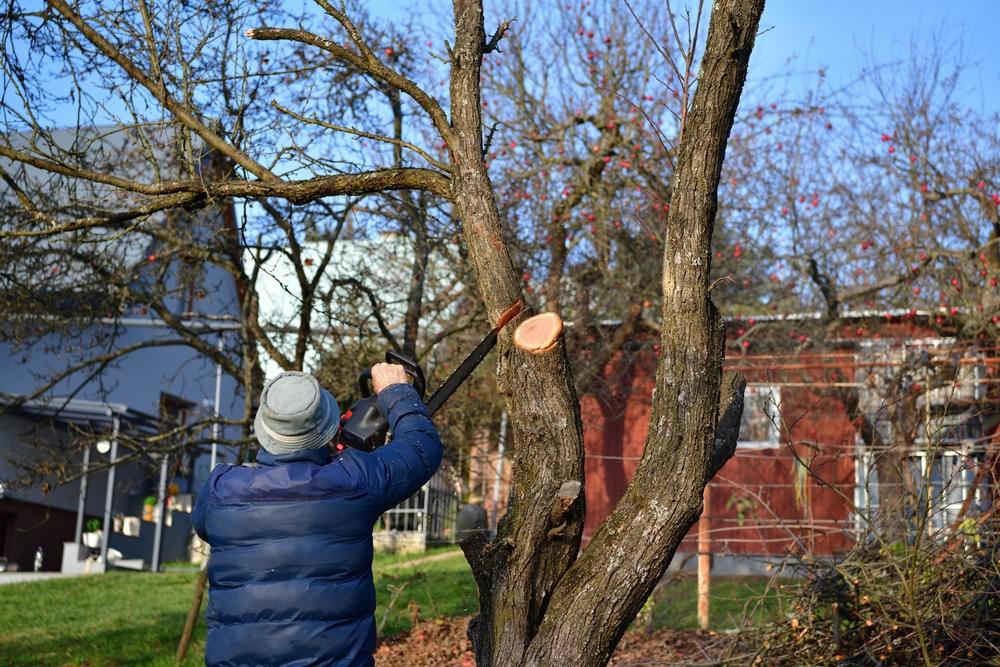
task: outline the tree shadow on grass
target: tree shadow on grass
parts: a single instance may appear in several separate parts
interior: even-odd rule
[[[87,667],[114,667],[128,665],[174,665],[174,654],[184,625],[185,615],[174,612],[145,616],[140,623],[97,631],[66,629],[52,628],[44,638],[36,634],[11,639],[0,636],[0,663],[6,666],[54,666],[83,665]],[[201,665],[202,661],[206,628],[201,618],[184,665]]]

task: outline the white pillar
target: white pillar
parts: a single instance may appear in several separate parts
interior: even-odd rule
[[[169,456],[165,454],[161,456],[159,485],[158,488],[158,514],[155,526],[153,549],[151,564],[151,571],[155,573],[159,571],[162,541],[162,532],[166,509],[165,505],[166,495],[166,482]]]
[[[117,460],[119,428],[120,424],[119,419],[116,415],[112,420],[113,426],[110,454],[110,466],[108,475],[103,522],[100,562],[107,569],[107,556],[112,525],[111,518]]]
[[[220,414],[222,368],[221,363],[216,363],[216,370],[215,393],[214,410],[216,422],[212,426],[212,441],[210,464],[210,472],[217,466],[217,459],[219,424],[218,421]],[[224,335],[221,331],[218,335],[217,349],[220,354],[223,352],[224,344]]]
[[[502,410],[501,416],[500,429],[498,443],[498,458],[493,489],[491,525],[490,528],[492,534],[496,534],[498,519],[498,506],[503,467],[508,416],[506,410]]]
[[[79,548],[82,540],[82,536],[87,494],[87,486],[89,470],[90,454],[90,445],[85,448],[83,455],[82,474],[80,484],[75,532],[75,542]]]

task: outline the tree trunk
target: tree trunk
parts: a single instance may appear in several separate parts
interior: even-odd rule
[[[499,344],[498,387],[506,399],[514,430],[513,480],[509,508],[492,543],[481,537],[463,544],[480,589],[480,613],[468,629],[479,665],[603,665],[664,570],[681,540],[700,513],[703,487],[719,464],[733,452],[734,429],[723,429],[732,440],[715,445],[723,353],[723,323],[709,297],[710,249],[720,171],[764,0],[719,0],[714,7],[698,86],[681,144],[666,232],[663,284],[662,350],[645,453],[626,495],[577,561],[584,513],[582,432],[579,410],[564,346],[536,357],[514,349],[506,333]],[[479,75],[486,38],[480,0],[454,0],[456,40],[452,54],[453,199],[491,321],[523,296],[502,233],[499,215],[483,157]],[[743,380],[734,377],[724,398],[727,419],[741,411]]]
[[[480,614],[469,628],[479,665],[519,664],[544,613],[550,593],[579,550],[583,521],[583,444],[577,399],[563,342],[551,352],[535,356],[512,347],[509,333],[519,321],[532,314],[527,310],[501,336],[499,343],[498,389],[507,399],[515,446],[513,454],[511,500],[494,542],[487,544],[484,539],[464,545],[480,589]],[[512,265],[483,155],[479,76],[485,38],[480,0],[456,0],[454,4],[456,30],[451,87],[452,115],[455,138],[451,148],[455,172],[453,176],[453,200],[463,226],[465,241],[491,321],[522,298],[518,276]],[[558,494],[576,490],[565,510],[551,512],[553,506],[562,507]]]
[[[430,253],[430,245],[427,233],[426,220],[426,202],[422,194],[407,193],[404,215],[410,220],[408,226],[413,235],[414,254],[407,296],[407,308],[405,317],[402,350],[403,354],[416,360],[420,319],[423,313],[423,298]]]

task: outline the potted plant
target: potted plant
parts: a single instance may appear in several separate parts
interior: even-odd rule
[[[96,548],[100,547],[102,535],[101,524],[99,520],[95,518],[91,518],[86,523],[86,529],[82,536],[84,545],[89,548]]]
[[[154,511],[158,501],[157,496],[150,495],[145,498],[143,502],[143,512],[142,521],[152,522],[155,521]]]

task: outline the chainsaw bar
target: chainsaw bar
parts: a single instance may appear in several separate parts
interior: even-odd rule
[[[471,374],[495,345],[499,332],[514,318],[523,310],[524,302],[520,300],[502,313],[496,325],[466,358],[461,363],[458,367],[427,400],[426,405],[429,415],[433,416],[436,412],[454,392]]]

